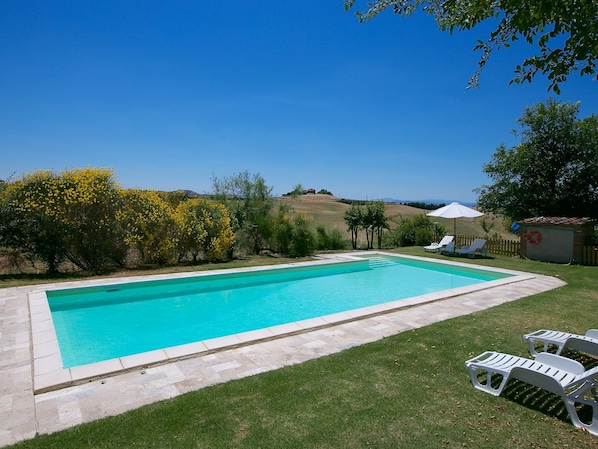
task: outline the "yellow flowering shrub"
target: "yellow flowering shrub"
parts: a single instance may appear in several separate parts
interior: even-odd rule
[[[7,187],[8,206],[12,209],[25,230],[23,246],[47,264],[49,271],[56,271],[60,262],[66,258],[82,269],[94,269],[112,263],[122,263],[125,255],[124,247],[118,238],[120,232],[114,218],[120,202],[119,188],[111,169],[103,168],[85,168],[62,171],[58,173],[51,171],[35,171],[25,175]]]
[[[230,217],[225,207],[221,204],[210,201],[203,198],[194,198],[180,203],[175,213],[179,237],[178,241],[180,255],[190,254],[195,262],[201,252],[208,261],[215,261],[227,258],[234,243],[234,233],[232,229]]]
[[[123,229],[124,241],[129,247],[137,250],[141,259],[145,263],[169,263],[174,261],[177,238],[175,230],[175,218],[169,203],[165,201],[164,195],[157,191],[129,189],[121,191],[122,199],[122,206],[117,215]]]
[[[177,262],[189,257],[195,260],[200,256],[210,261],[225,259],[230,255],[235,239],[230,218],[224,206],[201,198],[189,200],[184,191],[167,193],[149,190],[121,189],[112,170],[107,168],[79,168],[60,172],[48,171],[33,171],[15,180],[0,183],[0,246],[25,255],[29,260],[44,262],[50,272],[56,272],[63,261],[68,260],[80,268],[86,270],[135,261],[135,256],[144,263],[163,264]]]

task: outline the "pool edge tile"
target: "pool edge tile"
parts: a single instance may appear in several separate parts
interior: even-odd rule
[[[203,341],[170,347],[163,350],[166,354],[169,359],[174,359],[186,357],[205,352],[209,350]]]
[[[123,371],[124,367],[122,364],[120,359],[112,359],[110,360],[102,361],[95,363],[69,368],[69,370],[72,382],[86,380],[108,375],[115,372]]]
[[[33,363],[34,373],[37,375],[42,375],[64,369],[62,368],[62,360],[61,356],[59,352],[54,352],[42,357],[37,357],[33,359]]]
[[[244,332],[237,335],[244,343],[255,341],[266,340],[270,339],[276,336],[267,328],[263,328],[252,331]]]
[[[33,390],[34,394],[40,394],[48,391],[60,389],[59,388],[72,385],[72,378],[69,370],[62,369],[58,369],[53,371],[42,374],[35,374],[33,378]]]
[[[146,366],[168,360],[169,358],[167,354],[164,350],[160,349],[131,355],[122,357],[120,357],[120,362],[123,368],[128,369],[137,367]]]
[[[205,340],[204,339],[203,343],[209,350],[219,349],[236,346],[244,342],[239,338],[238,333],[233,335],[226,336]]]
[[[333,314],[325,315],[320,318],[329,324],[335,324],[344,322],[349,321],[355,318],[346,312],[339,312]],[[362,312],[367,313],[366,308],[356,309],[357,310],[362,310]]]
[[[273,335],[278,336],[290,334],[303,331],[303,328],[293,321],[292,323],[288,323],[274,326],[267,328]]]
[[[303,329],[309,329],[331,325],[322,317],[315,317],[317,318],[312,318],[304,320],[298,321],[295,323]]]

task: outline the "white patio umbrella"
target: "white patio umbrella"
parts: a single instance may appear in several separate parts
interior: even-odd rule
[[[454,218],[454,234],[456,237],[456,218],[471,218],[478,217],[484,215],[484,214],[478,211],[463,205],[457,202],[454,202],[450,204],[428,213],[427,212],[427,216],[437,217],[444,218]]]

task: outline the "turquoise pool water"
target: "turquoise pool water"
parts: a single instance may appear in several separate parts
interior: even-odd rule
[[[66,368],[139,353],[293,322],[425,294],[502,278],[509,276],[505,274],[419,261],[397,257],[377,257],[377,258],[314,266],[290,267],[247,272],[228,273],[167,280],[136,282],[106,286],[47,291],[47,295],[65,369]]]

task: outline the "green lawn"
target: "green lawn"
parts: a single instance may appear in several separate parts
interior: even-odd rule
[[[517,382],[510,385],[505,396],[496,398],[471,387],[463,361],[488,349],[527,355],[522,334],[542,327],[581,332],[596,326],[595,313],[598,296],[598,268],[547,264],[503,257],[475,261],[483,265],[533,272],[560,277],[569,284],[565,287],[509,303],[478,313],[445,321],[298,365],[207,388],[116,416],[22,442],[12,447],[25,448],[269,448],[492,448],[598,448],[598,438],[578,430],[571,425],[559,398]],[[398,252],[424,256],[422,248],[409,248]]]

